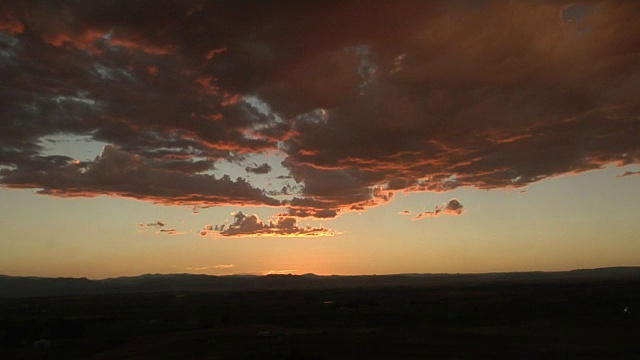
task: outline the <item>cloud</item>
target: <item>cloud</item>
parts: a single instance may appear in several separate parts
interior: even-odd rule
[[[157,228],[166,226],[165,225],[165,223],[161,221],[156,221],[158,222],[143,224],[139,224],[139,226],[153,227]]]
[[[279,217],[274,221],[270,221],[266,223],[260,220],[257,215],[246,215],[240,211],[234,214],[234,221],[228,226],[223,225],[217,226],[213,229],[218,231],[221,236],[228,237],[261,237],[265,236],[276,237],[309,237],[332,236],[336,234],[333,230],[321,227],[313,227],[309,226],[303,227],[298,226],[297,220],[292,217]]]
[[[427,217],[436,217],[442,214],[455,216],[463,214],[463,205],[459,201],[455,199],[451,199],[446,203],[439,205],[435,207],[434,211],[427,211],[419,213],[414,217],[413,216],[412,220],[418,220],[423,219]]]
[[[205,266],[203,267],[188,267],[184,268],[187,270],[194,271],[200,271],[209,269],[209,267]]]
[[[184,269],[188,270],[197,271],[201,271],[211,269],[225,269],[232,268],[235,266],[232,264],[220,264],[218,265],[211,266],[191,267],[187,267]]]
[[[410,215],[412,212],[408,210],[404,210],[400,212],[397,214],[404,215]]]
[[[0,90],[0,183],[6,188],[33,188],[52,196],[119,196],[166,204],[286,206],[285,217],[329,218],[389,203],[398,192],[441,192],[463,187],[483,189],[519,188],[560,175],[600,169],[609,164],[624,165],[639,164],[640,56],[636,51],[640,30],[635,24],[640,12],[640,4],[633,1],[591,1],[579,6],[570,1],[529,2],[377,2],[373,4],[352,1],[323,3],[237,2],[163,2],[141,1],[126,5],[116,2],[82,2],[63,5],[51,2],[7,3],[0,8],[0,83],[12,85]],[[285,157],[282,165],[290,173],[277,176],[297,181],[295,197],[282,202],[269,197],[284,194],[281,183],[265,190],[246,179],[211,175],[229,163],[243,164],[250,155],[277,153]],[[96,160],[76,162],[63,154],[46,154],[40,140],[52,135],[84,136],[109,145]],[[268,174],[270,164],[245,167],[248,173]]]
[[[166,225],[163,221],[157,221],[153,223],[148,223],[146,224],[142,223],[138,224],[138,226],[145,227],[152,227],[156,229],[157,229],[156,234],[173,235],[183,235],[188,233],[185,231],[179,231],[174,228],[164,229]],[[142,232],[144,231],[139,231]]]
[[[232,264],[221,264],[213,266],[213,267],[217,269],[223,269],[232,268],[235,266]]]
[[[622,174],[615,177],[620,178],[635,175],[639,175],[640,173],[640,171],[626,171]]]
[[[634,138],[638,137],[637,117],[640,105],[630,94],[640,95],[640,70],[630,62],[617,60],[625,51],[616,48],[613,43],[632,43],[640,37],[640,31],[627,32],[622,25],[632,22],[630,13],[639,14],[639,6],[628,3],[618,6],[604,2],[595,3],[581,20],[564,21],[562,14],[565,4],[555,2],[502,4],[498,2],[488,2],[478,7],[446,6],[416,15],[409,15],[407,25],[378,36],[367,48],[368,56],[362,55],[361,62],[376,63],[376,69],[364,91],[352,84],[350,96],[342,96],[339,105],[330,97],[319,98],[313,105],[299,111],[311,111],[313,106],[327,110],[325,119],[298,116],[295,123],[298,134],[286,142],[288,157],[284,162],[296,179],[305,184],[303,194],[333,207],[338,213],[374,197],[368,190],[378,186],[395,191],[446,191],[465,186],[487,189],[519,187],[562,174],[573,174],[601,168],[607,163],[630,164],[640,162],[640,148]],[[287,104],[271,103],[275,109],[285,111],[297,102],[297,91],[291,91],[286,98]],[[595,66],[591,55],[603,56],[601,66]],[[403,10],[391,10],[392,17]],[[612,28],[613,37],[606,36]],[[505,21],[492,22],[496,17]],[[325,191],[332,186],[337,191]],[[271,98],[268,90],[263,96]]]
[[[175,229],[160,229],[158,233],[160,234],[173,235],[183,235],[187,233],[188,232],[181,231],[183,232],[178,231]]]
[[[204,228],[200,231],[200,235],[204,237],[205,236],[206,236],[211,232],[215,229],[214,228],[212,225],[208,224],[203,227]],[[217,228],[218,228],[217,224],[216,227]]]
[[[8,188],[42,188],[38,193],[56,196],[65,197],[109,195],[127,197],[169,205],[191,205],[196,204],[205,206],[229,204],[247,204],[277,206],[280,202],[267,196],[264,191],[253,187],[243,178],[233,180],[226,176],[218,178],[213,175],[194,173],[189,169],[198,165],[193,162],[176,162],[170,159],[160,159],[148,158],[127,152],[112,146],[105,146],[101,155],[93,161],[83,162],[75,162],[70,158],[56,156],[42,157],[32,157],[23,161],[19,168],[11,170],[0,170],[2,177],[1,183]]]
[[[12,15],[4,13],[0,13],[0,30],[8,33],[12,35],[18,35],[24,31],[24,25],[14,17]]]
[[[270,270],[263,272],[263,275],[286,275],[295,273],[298,270],[294,269],[287,269],[283,270]]]
[[[271,172],[272,168],[271,167],[268,163],[264,163],[261,165],[255,165],[246,167],[245,169],[248,173],[261,174],[266,174],[270,172]]]

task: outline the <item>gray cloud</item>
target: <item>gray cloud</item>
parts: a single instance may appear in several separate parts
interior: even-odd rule
[[[114,195],[170,205],[190,205],[197,204],[205,206],[220,205],[261,205],[278,206],[280,202],[265,195],[264,191],[253,187],[245,180],[241,178],[233,180],[226,175],[218,178],[213,175],[184,173],[182,169],[186,163],[175,163],[171,160],[149,159],[106,145],[101,156],[90,162],[75,162],[65,157],[36,157],[24,162],[21,167],[13,170],[8,169],[0,170],[3,186],[11,188],[42,188],[38,193],[56,196],[69,197],[79,196],[90,197],[101,195]]]
[[[234,220],[226,229],[224,225],[216,226],[215,230],[218,230],[220,235],[227,237],[267,236],[332,236],[336,233],[330,229],[319,227],[299,227],[297,221],[294,217],[279,217],[274,221],[270,221],[266,223],[262,221],[255,215],[247,215],[239,211],[234,216]]]
[[[622,174],[617,176],[617,178],[620,178],[635,175],[639,175],[640,173],[640,171],[626,171]]]
[[[258,165],[254,164],[253,166],[249,166],[245,167],[245,169],[248,173],[261,174],[266,174],[270,172],[271,172],[272,168],[271,167],[268,163],[264,163],[260,165]]]
[[[153,227],[157,228],[164,227],[165,225],[165,223],[161,221],[156,221],[158,222],[143,224],[139,224],[139,226]]]

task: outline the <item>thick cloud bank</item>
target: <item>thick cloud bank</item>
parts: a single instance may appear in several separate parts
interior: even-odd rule
[[[0,7],[0,182],[7,188],[38,188],[41,193],[56,196],[122,196],[168,204],[285,206],[283,217],[332,218],[346,211],[359,211],[391,201],[397,192],[445,191],[464,186],[486,189],[520,187],[555,176],[602,168],[608,164],[640,164],[640,26],[640,4],[635,1],[551,1],[428,2],[424,1],[348,1],[292,2],[272,1],[4,2]],[[297,183],[264,190],[245,179],[211,175],[219,163],[236,162],[253,177],[269,176],[275,164],[242,162],[251,154],[280,154],[292,180]],[[41,140],[48,136],[83,136],[109,144],[95,160],[81,161],[65,156],[44,154]],[[289,224],[261,224],[249,216],[222,235],[272,232],[293,228]]]

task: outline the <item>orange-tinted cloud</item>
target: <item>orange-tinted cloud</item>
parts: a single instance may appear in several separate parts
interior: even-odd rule
[[[235,2],[186,3],[141,1],[125,5],[115,2],[61,4],[50,2],[3,4],[1,24],[0,84],[13,84],[10,91],[0,91],[0,158],[2,185],[13,188],[40,188],[44,194],[59,196],[92,196],[108,194],[162,203],[281,205],[267,195],[296,189],[295,197],[283,203],[287,216],[328,218],[389,203],[397,192],[442,192],[465,186],[482,189],[519,188],[556,176],[599,169],[609,164],[640,164],[640,74],[638,49],[640,4],[634,1],[453,2],[352,2],[307,3],[257,2],[248,6]],[[280,183],[264,192],[248,181],[209,176],[218,163],[231,162],[246,168],[245,157],[271,151],[283,153],[288,187]],[[53,134],[82,135],[112,145],[98,160],[73,164],[63,157],[45,156],[39,141]],[[156,177],[144,186],[138,182],[141,176]]]
[[[14,36],[20,34],[25,31],[24,24],[17,19],[13,16],[9,14],[5,13],[0,13],[0,31],[5,31]]]
[[[167,55],[175,52],[175,46],[158,46],[146,44],[136,41],[132,39],[122,38],[111,38],[109,43],[113,46],[120,46],[132,50],[142,51],[149,54],[156,55]]]
[[[214,268],[219,269],[233,268],[235,266],[232,264],[221,264],[213,266]]]
[[[421,212],[411,219],[414,220],[418,220],[423,219],[427,217],[436,217],[442,214],[449,215],[461,215],[463,212],[463,205],[459,201],[455,199],[451,199],[446,203],[436,206],[433,211],[429,211]]]
[[[208,52],[206,56],[207,59],[209,60],[213,59],[214,56],[221,54],[227,51],[227,48],[219,48],[217,49],[213,49]]]

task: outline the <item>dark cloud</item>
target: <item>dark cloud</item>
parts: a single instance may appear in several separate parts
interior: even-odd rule
[[[268,163],[264,163],[260,165],[253,164],[255,165],[251,166],[245,167],[245,169],[248,173],[261,174],[266,174],[270,172],[271,172],[272,168],[271,167]]]
[[[248,237],[275,236],[279,237],[284,236],[290,237],[301,236],[332,236],[336,233],[333,230],[321,227],[299,227],[296,219],[292,217],[279,217],[274,221],[270,221],[266,223],[262,221],[255,215],[247,215],[241,212],[234,213],[234,221],[226,229],[224,225],[216,226],[214,230],[218,230],[220,235],[227,237]]]
[[[186,233],[187,232],[180,232],[175,229],[160,229],[158,233],[162,234],[171,235],[182,235]]]
[[[588,12],[579,19],[568,21],[562,19],[563,2],[511,3],[489,2],[477,8],[443,6],[435,11],[417,13],[410,18],[421,17],[425,20],[420,26],[399,29],[407,36],[382,35],[360,51],[361,65],[376,66],[370,78],[362,77],[361,87],[351,89],[354,96],[336,105],[330,97],[316,106],[324,109],[322,118],[299,117],[295,124],[299,134],[286,142],[289,157],[284,163],[297,180],[305,184],[304,195],[325,201],[340,211],[359,208],[358,204],[375,199],[371,189],[381,186],[391,191],[445,191],[464,186],[486,189],[522,186],[561,174],[571,174],[602,168],[606,163],[631,164],[640,162],[638,111],[640,105],[630,94],[640,95],[640,70],[632,62],[640,60],[638,54],[616,47],[612,43],[637,44],[640,38],[640,30],[631,30],[625,25],[633,22],[630,13],[640,14],[638,4],[590,3]],[[288,102],[296,102],[295,91],[286,98]],[[325,191],[330,187],[336,188],[335,192]]]
[[[203,206],[222,205],[260,205],[279,206],[280,202],[265,195],[264,191],[253,187],[243,178],[233,180],[226,175],[218,178],[213,175],[184,172],[184,162],[176,163],[172,160],[147,158],[124,151],[111,146],[105,146],[102,154],[93,161],[79,162],[62,156],[35,157],[25,161],[16,169],[1,170],[3,186],[11,188],[42,188],[38,193],[64,197],[110,195],[127,197],[169,205],[189,205],[198,204]]]
[[[461,215],[463,212],[463,205],[459,201],[455,199],[451,199],[446,203],[439,205],[435,207],[434,211],[429,211],[421,212],[411,219],[414,220],[419,220],[428,217],[436,217],[442,214],[449,215]]]
[[[165,223],[161,221],[156,221],[158,222],[143,224],[139,224],[139,226],[153,227],[157,228],[166,226],[165,225]]]
[[[484,189],[517,188],[552,177],[603,168],[606,164],[627,165],[640,163],[640,53],[639,2],[627,1],[454,2],[372,2],[355,0],[314,2],[246,1],[212,2],[187,1],[7,2],[0,5],[0,173],[2,185],[13,188],[40,188],[42,193],[60,196],[116,195],[169,204],[233,205],[281,205],[246,180],[208,175],[223,161],[243,163],[250,154],[284,154],[284,166],[299,185],[294,198],[285,202],[289,216],[331,218],[348,211],[359,211],[389,202],[397,192],[448,191],[462,186]],[[110,144],[97,160],[77,163],[69,157],[45,155],[40,140],[51,135],[87,137]],[[247,172],[266,174],[269,164],[246,167]],[[275,197],[291,190],[268,189]]]
[[[289,184],[285,184],[280,190],[272,190],[267,192],[267,194],[271,196],[286,195],[291,195],[291,194],[299,189],[299,186],[297,186]]]
[[[167,225],[162,221],[157,221],[153,223],[148,223],[146,224],[142,223],[138,224],[139,226],[144,227],[152,227],[156,229],[158,229],[157,230],[156,234],[173,235],[182,235],[187,233],[176,230],[175,228],[163,229]]]
[[[635,175],[640,175],[640,171],[626,171],[622,174],[617,176],[617,178],[620,178]]]

